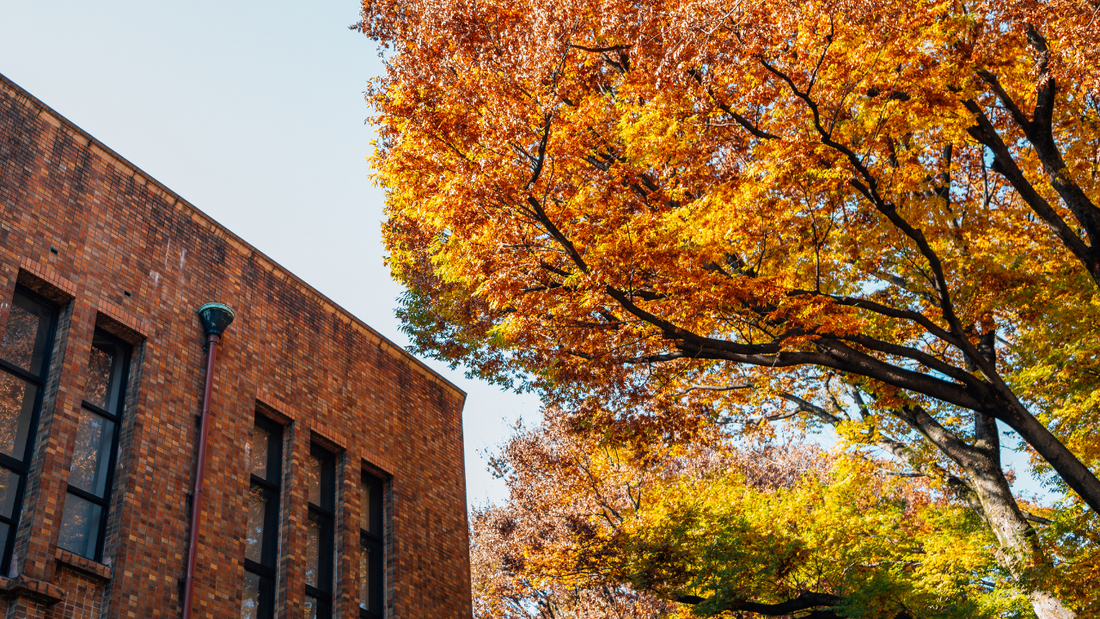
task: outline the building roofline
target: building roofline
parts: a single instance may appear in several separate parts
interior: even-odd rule
[[[107,162],[118,168],[126,169],[157,189],[169,199],[170,205],[179,206],[190,211],[193,220],[204,226],[216,236],[224,239],[248,259],[255,259],[262,267],[314,299],[323,308],[357,329],[371,342],[394,357],[408,362],[413,369],[452,392],[465,402],[466,392],[428,366],[422,361],[384,336],[315,288],[231,231],[194,205],[49,106],[0,72],[0,84],[14,92],[17,98],[24,98],[40,110],[38,116],[56,127],[62,126],[87,140],[88,147]]]

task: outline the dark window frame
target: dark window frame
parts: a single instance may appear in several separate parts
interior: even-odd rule
[[[311,443],[309,456],[319,459],[321,464],[321,477],[319,481],[321,506],[309,501],[307,488],[308,519],[316,519],[320,525],[318,560],[317,586],[305,584],[305,594],[316,600],[318,605],[317,612],[317,619],[331,619],[334,594],[333,570],[335,541],[336,489],[336,454],[315,443]]]
[[[275,615],[275,592],[277,583],[280,500],[282,477],[283,432],[282,425],[260,414],[255,414],[254,425],[268,432],[267,461],[265,471],[267,477],[261,477],[250,471],[250,489],[260,489],[266,501],[264,520],[264,536],[261,547],[261,561],[257,562],[245,557],[244,562],[245,570],[258,576],[260,585],[257,619],[272,619]]]
[[[0,514],[0,521],[9,527],[7,538],[0,561],[0,573],[7,574],[10,569],[27,481],[27,477],[33,456],[43,402],[49,377],[53,353],[61,309],[60,305],[21,285],[17,285],[13,291],[12,304],[16,295],[25,297],[51,311],[52,316],[45,335],[39,374],[35,374],[0,357],[0,371],[5,371],[35,386],[36,393],[28,426],[26,441],[21,461],[0,452],[0,465],[16,474],[18,479],[11,519]]]
[[[367,582],[369,606],[368,608],[359,607],[359,618],[364,619],[383,619],[385,603],[384,579],[385,553],[385,493],[388,480],[363,470],[361,474],[361,482],[368,490],[370,506],[361,505],[360,509],[369,509],[370,519],[368,526],[370,530],[362,528],[362,518],[360,518],[360,548],[372,551],[371,570],[371,579]],[[361,581],[366,577],[360,574]]]
[[[95,549],[92,556],[88,557],[74,550],[70,551],[97,562],[102,561],[108,528],[111,502],[121,435],[123,414],[126,408],[126,401],[129,395],[130,368],[135,346],[100,327],[96,327],[93,334],[93,342],[98,338],[104,339],[119,347],[123,355],[118,382],[118,392],[115,405],[118,410],[113,413],[82,399],[81,407],[113,423],[113,429],[109,451],[103,497],[99,497],[92,493],[67,483],[67,493],[99,506],[101,510]],[[61,513],[64,521],[64,506]]]

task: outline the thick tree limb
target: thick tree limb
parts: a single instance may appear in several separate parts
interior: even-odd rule
[[[1086,249],[1084,241],[1076,236],[1049,207],[1026,181],[991,124],[974,100],[965,102],[967,109],[975,114],[978,125],[970,129],[970,135],[994,151],[998,165],[995,169],[1008,179],[1013,186],[1084,265],[1095,281],[1100,284],[1100,210],[1072,178],[1054,138],[1053,129],[1054,108],[1057,96],[1057,83],[1049,68],[1050,53],[1045,40],[1039,32],[1029,25],[1027,31],[1027,39],[1035,51],[1038,72],[1036,104],[1030,120],[1000,83],[997,76],[986,70],[978,70],[977,74],[990,88],[1034,148],[1052,186],[1083,228],[1091,246]]]
[[[576,266],[584,272],[588,271],[587,265],[573,244],[548,216],[540,201],[533,196],[527,196],[527,203],[531,206],[536,217],[546,228],[551,235],[566,251]]]
[[[747,601],[734,601],[720,605],[716,610],[723,611],[743,611],[756,613],[769,616],[780,616],[811,609],[835,607],[844,601],[844,598],[829,594],[804,591],[794,598],[778,603],[770,604]],[[695,605],[706,602],[707,598],[691,595],[678,597],[676,601],[684,604]]]
[[[577,44],[570,44],[568,47],[592,53],[602,53],[614,51],[621,51],[630,49],[633,45],[625,44],[601,47],[589,47]]]
[[[1024,512],[1024,516],[1028,521],[1033,522],[1037,524],[1044,525],[1049,525],[1053,522],[1049,519],[1032,514],[1028,512]]]
[[[983,508],[977,494],[968,482],[946,470],[937,464],[923,461],[914,454],[911,448],[902,442],[887,436],[880,436],[874,444],[896,458],[907,463],[916,470],[917,474],[942,479],[963,502],[980,518],[985,518]],[[821,407],[791,394],[779,393],[780,397],[795,403],[800,410],[814,415],[834,426],[838,424],[841,420]],[[858,390],[853,387],[852,395],[855,402],[866,415],[866,406]],[[899,417],[908,422],[905,415],[899,415]]]
[[[977,125],[968,129],[968,133],[977,141],[990,149],[994,157],[993,170],[1003,176],[1028,205],[1085,267],[1100,286],[1100,260],[1093,249],[1088,246],[1069,226],[1047,201],[1043,198],[1026,178],[1018,166],[1004,142],[979,105],[973,100],[964,101],[965,107],[975,115]]]
[[[899,357],[911,359],[930,369],[955,379],[960,383],[978,387],[982,384],[980,380],[967,372],[920,350],[910,347],[893,344],[860,334],[842,336],[837,339],[858,344],[868,349]]]
[[[1017,402],[1012,402],[1002,410],[988,413],[1005,423],[1014,430],[1051,465],[1067,485],[1075,491],[1094,512],[1100,513],[1100,481],[1092,471],[1087,467],[1056,437],[1041,423]]]
[[[532,171],[531,177],[525,187],[525,191],[530,189],[538,180],[540,176],[545,163],[546,155],[546,150],[549,140],[551,132],[552,114],[547,113],[544,118],[544,122],[542,130],[542,135],[539,143],[537,156],[533,158]]]
[[[902,319],[911,321],[925,328],[932,335],[954,346],[959,338],[934,323],[924,315],[914,311],[895,308],[873,301],[856,297],[829,295],[817,291],[805,290],[793,290],[788,292],[788,296],[814,295],[828,298],[840,305],[867,310],[884,316]]]

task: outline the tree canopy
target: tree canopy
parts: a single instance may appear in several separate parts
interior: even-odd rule
[[[1100,506],[1096,432],[1100,401],[1100,113],[1100,8],[1089,0],[890,3],[858,0],[795,2],[551,0],[527,6],[504,1],[366,1],[361,29],[388,49],[387,72],[368,93],[380,134],[373,166],[388,195],[384,235],[393,274],[408,287],[400,314],[416,348],[503,384],[539,390],[581,430],[605,429],[613,441],[634,435],[687,444],[713,426],[730,431],[730,441],[763,433],[781,417],[805,430],[831,427],[851,455],[871,453],[932,481],[945,498],[976,513],[997,545],[996,559],[1040,617],[1071,617],[1091,600],[1052,583],[1059,569],[1098,577],[1096,547],[1086,542],[1070,557],[1054,558],[1065,540],[1093,529]],[[1062,537],[1038,532],[1012,491],[1001,460],[999,422],[1016,432],[1064,499]],[[723,592],[718,581],[690,595],[701,609]],[[820,598],[827,612],[854,613]]]
[[[823,606],[820,616],[882,616],[943,617],[1012,616],[1027,608],[1027,598],[1005,581],[1010,579],[988,550],[995,540],[974,512],[946,500],[928,478],[916,479],[890,474],[889,464],[878,459],[831,453],[794,437],[757,440],[733,449],[715,433],[686,443],[620,441],[610,446],[600,434],[576,431],[556,412],[551,410],[540,428],[520,431],[496,461],[497,472],[507,479],[511,497],[505,505],[480,508],[473,515],[475,614],[480,617],[538,619],[716,615],[729,610],[783,616]],[[677,609],[663,599],[687,603]]]

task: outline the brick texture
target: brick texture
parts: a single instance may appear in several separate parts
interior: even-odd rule
[[[304,593],[305,467],[312,441],[339,453],[334,615],[346,619],[357,617],[358,472],[363,468],[392,475],[386,491],[386,617],[464,618],[471,613],[461,417],[464,394],[392,343],[11,82],[0,76],[0,330],[5,323],[14,287],[25,285],[63,305],[10,573],[0,580],[0,615],[12,618],[180,617],[181,583],[186,568],[190,502],[205,365],[202,331],[195,310],[208,300],[233,306],[237,318],[222,339],[216,372],[195,588],[195,618],[230,618],[240,616],[249,480],[245,449],[257,410],[285,425],[277,602],[279,618],[298,619]],[[103,560],[97,563],[57,549],[57,543],[93,331],[99,326],[135,344]]]

